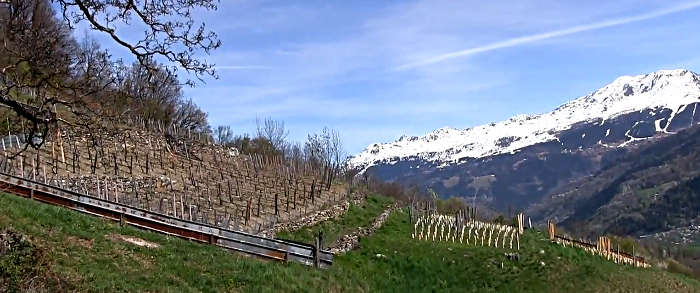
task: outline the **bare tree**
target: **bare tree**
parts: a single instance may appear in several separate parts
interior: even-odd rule
[[[347,153],[345,149],[341,138],[339,134],[336,130],[330,130],[330,140],[328,144],[329,153],[329,157],[332,165],[339,169],[347,157]]]
[[[322,142],[323,152],[323,156],[322,160],[324,164],[325,165],[329,165],[331,164],[332,156],[333,156],[331,146],[332,130],[327,127],[324,126],[321,136]]]
[[[305,159],[304,154],[304,148],[300,142],[293,142],[295,143],[290,143],[288,152],[285,154],[287,159],[292,165],[296,166],[300,166],[303,164]]]
[[[309,141],[314,140],[309,145],[311,148],[308,149],[314,152],[314,157],[322,164],[336,167],[340,166],[347,156],[340,136],[336,130],[326,127],[324,127],[321,134],[310,136]]]
[[[205,112],[194,103],[192,99],[188,99],[179,105],[175,113],[173,121],[174,124],[183,129],[188,129],[196,132],[207,133],[211,132],[210,126],[207,120],[208,114]]]
[[[84,85],[87,90],[96,92],[98,95],[102,94],[101,90],[116,85],[114,65],[107,51],[103,50],[96,38],[85,31],[83,39],[78,44],[74,69],[74,79]],[[102,100],[100,96],[99,100]]]
[[[147,120],[155,120],[168,123],[175,118],[178,106],[184,95],[180,84],[177,77],[161,65],[151,60],[147,60],[147,67],[136,62],[129,68],[122,86],[122,90],[125,94],[126,100],[132,107],[131,115],[135,115]]]
[[[219,125],[214,129],[213,133],[214,139],[216,143],[222,145],[227,146],[233,143],[234,138],[234,134],[230,126]]]
[[[198,49],[208,54],[219,47],[221,43],[214,32],[205,30],[204,23],[195,28],[192,11],[196,9],[216,10],[219,0],[164,0],[158,1],[136,0],[51,0],[60,5],[63,18],[71,28],[81,22],[86,21],[92,30],[98,31],[106,34],[118,44],[131,52],[143,66],[149,66],[147,61],[156,56],[164,57],[170,62],[177,64],[168,68],[175,72],[179,67],[190,73],[194,73],[201,82],[203,74],[217,77],[213,65],[193,58]],[[128,25],[135,19],[147,26],[144,37],[135,42],[129,42],[117,33],[116,25],[120,23]],[[187,80],[187,84],[194,85],[193,80]],[[174,49],[179,46],[180,50]]]
[[[208,75],[218,78],[211,64],[201,61],[194,57],[199,50],[208,53],[221,45],[215,33],[206,31],[203,24],[196,27],[192,15],[192,10],[203,8],[207,10],[216,9],[217,0],[165,0],[159,1],[127,0],[9,0],[0,4],[0,104],[16,113],[19,119],[28,122],[30,146],[39,147],[33,138],[43,138],[58,121],[82,125],[97,118],[104,105],[96,93],[105,89],[103,81],[119,74],[110,74],[106,71],[88,78],[77,73],[86,70],[89,76],[96,71],[85,67],[87,58],[76,57],[76,45],[70,31],[80,22],[87,22],[92,30],[106,34],[119,45],[129,50],[146,71],[148,79],[173,76],[178,69],[183,69],[201,81],[203,76]],[[118,23],[129,25],[134,20],[143,23],[147,28],[143,37],[132,42],[126,40],[117,30]],[[95,46],[88,41],[83,47],[93,57],[97,56]],[[158,56],[175,65],[161,66],[151,60]],[[51,3],[56,3],[63,20],[56,19]],[[188,78],[186,84],[194,87],[194,82]],[[172,74],[157,75],[165,71]]]
[[[305,161],[315,168],[322,168],[325,162],[327,157],[323,137],[317,134],[310,134],[307,136],[307,140],[304,145],[304,151]]]
[[[286,152],[287,144],[287,138],[289,134],[289,131],[285,129],[284,121],[280,120],[274,120],[268,117],[263,120],[256,117],[256,134],[258,138],[263,138],[271,144],[272,148],[282,153]]]
[[[28,144],[39,148],[49,131],[49,126],[59,120],[56,114],[56,105],[67,106],[72,105],[76,108],[83,108],[74,102],[89,89],[78,92],[69,90],[73,85],[81,85],[80,80],[72,79],[74,71],[74,54],[77,47],[68,27],[54,18],[54,12],[48,0],[11,0],[0,6],[0,86],[0,104],[16,113],[20,121],[27,122],[29,134]]]

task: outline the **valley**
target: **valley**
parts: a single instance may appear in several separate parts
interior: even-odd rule
[[[696,40],[687,34],[700,28],[692,13],[700,4],[642,1],[632,3],[541,1],[383,1],[355,2],[213,1],[0,0],[0,293],[147,292],[700,292],[700,79]]]

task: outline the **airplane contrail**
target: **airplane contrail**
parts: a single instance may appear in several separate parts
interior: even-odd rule
[[[404,64],[394,69],[396,70],[403,70],[436,63],[451,59],[472,55],[499,49],[507,48],[542,40],[594,30],[636,22],[660,17],[693,9],[700,7],[700,1],[694,1],[644,14],[635,16],[613,19],[593,24],[574,26],[574,27],[538,34],[515,38],[478,47],[441,55],[428,59],[422,61]]]
[[[267,66],[256,66],[252,65],[254,66],[216,66],[213,68],[220,70],[230,70],[249,69],[271,69],[271,67]]]

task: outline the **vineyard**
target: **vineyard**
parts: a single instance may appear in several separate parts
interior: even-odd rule
[[[410,207],[413,230],[410,237],[419,241],[436,242],[450,242],[478,246],[521,250],[521,237],[524,233],[525,218],[523,213],[518,213],[513,226],[494,222],[478,220],[475,207],[457,211],[455,214],[441,214],[429,203],[415,204]],[[561,235],[557,235],[554,223],[550,221],[546,224],[550,241],[566,247],[582,249],[589,253],[600,256],[617,264],[628,265],[647,268],[651,267],[650,263],[645,262],[644,257],[624,252],[619,247],[614,250],[609,237],[600,236],[595,244],[589,241],[572,239]]]
[[[413,239],[428,241],[443,241],[463,243],[482,246],[495,247],[514,249],[514,239],[515,241],[515,249],[520,249],[520,237],[523,233],[523,214],[518,214],[518,227],[487,222],[478,221],[475,217],[467,217],[465,212],[461,212],[456,215],[448,215],[434,214],[424,215],[417,217],[412,235]]]
[[[251,233],[258,233],[279,223],[289,222],[343,200],[348,194],[348,188],[337,180],[337,169],[328,166],[314,167],[308,163],[292,163],[259,155],[241,155],[235,148],[225,148],[214,144],[208,137],[142,120],[135,120],[125,126],[76,131],[69,128],[59,129],[38,150],[29,148],[17,154],[25,146],[22,135],[9,135],[1,140],[3,152],[0,163],[0,170],[8,174],[30,179],[107,200],[183,219]]]

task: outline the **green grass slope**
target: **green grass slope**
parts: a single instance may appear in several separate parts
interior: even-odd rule
[[[293,232],[281,231],[277,234],[277,238],[313,244],[318,231],[323,232],[323,242],[322,247],[329,245],[344,235],[350,234],[360,227],[367,227],[372,225],[376,218],[390,206],[394,201],[390,198],[382,196],[372,195],[367,197],[363,205],[358,205],[351,203],[347,211],[343,217],[327,220],[311,227],[305,227]]]
[[[319,270],[297,264],[278,264],[240,256],[219,248],[134,229],[65,209],[41,204],[12,196],[0,195],[0,230],[10,227],[29,236],[39,251],[44,251],[49,260],[46,266],[67,284],[67,291],[76,292],[700,292],[700,283],[685,277],[657,270],[620,266],[576,249],[565,248],[548,242],[544,233],[529,230],[524,237],[519,261],[508,261],[503,254],[511,250],[468,246],[464,244],[439,242],[419,242],[409,238],[413,228],[406,212],[400,211],[392,214],[385,225],[371,236],[361,239],[361,249],[336,257],[334,265],[329,270]],[[156,248],[149,248],[118,240],[120,236],[135,237],[160,245]]]

